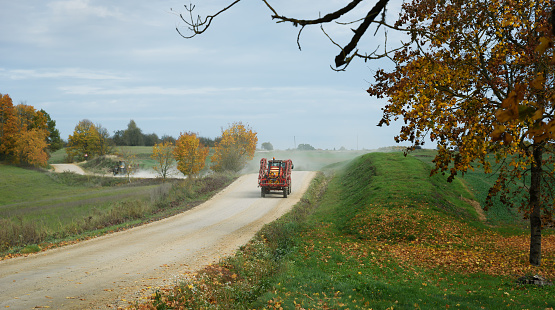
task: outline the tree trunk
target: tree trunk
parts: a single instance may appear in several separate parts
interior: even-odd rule
[[[529,261],[531,265],[539,266],[541,263],[541,207],[540,203],[541,191],[541,184],[542,162],[543,148],[540,144],[533,147],[533,156],[534,160],[531,169],[531,183],[529,191],[529,202],[531,211],[530,218],[531,239],[530,240],[530,252]]]

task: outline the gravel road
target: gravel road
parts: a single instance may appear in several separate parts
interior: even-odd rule
[[[128,230],[85,241],[74,245],[0,262],[0,308],[21,309],[45,308],[60,309],[104,309],[127,304],[151,293],[155,287],[175,284],[178,279],[226,256],[232,255],[239,246],[245,244],[263,225],[276,219],[289,210],[302,196],[316,172],[300,171],[292,174],[293,184],[292,192],[286,200],[280,195],[271,195],[261,198],[256,174],[244,175],[204,204],[176,216]]]
[[[78,166],[74,164],[52,164],[50,165],[54,168],[54,172],[60,173],[63,172],[72,172],[77,174],[84,175],[86,174],[84,170]]]

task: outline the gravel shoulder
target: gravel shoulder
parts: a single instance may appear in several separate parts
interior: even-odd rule
[[[263,225],[276,219],[291,209],[299,200],[308,187],[316,172],[296,171],[293,175],[293,191],[286,200],[279,195],[267,195],[265,199],[260,197],[260,190],[257,186],[257,174],[244,175],[204,204],[178,215],[128,230],[100,237],[73,245],[36,254],[0,262],[0,286],[2,290],[0,297],[0,308],[27,309],[39,307],[59,309],[104,309],[133,302],[151,293],[157,287],[175,284],[182,277],[235,252],[238,247],[246,243]]]

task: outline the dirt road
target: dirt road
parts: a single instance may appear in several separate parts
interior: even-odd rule
[[[58,173],[65,172],[70,172],[82,175],[84,175],[86,174],[84,170],[78,166],[74,164],[51,164],[51,165],[54,169],[54,171]]]
[[[285,199],[276,194],[260,198],[260,190],[257,186],[257,174],[244,175],[209,201],[193,209],[176,216],[129,230],[108,235],[73,245],[29,256],[0,262],[0,308],[21,309],[32,309],[36,307],[47,307],[55,309],[104,309],[114,305],[124,305],[152,292],[154,287],[175,284],[180,277],[231,254],[241,245],[246,243],[264,224],[274,220],[289,210],[300,198],[314,176],[315,172],[293,172],[293,192]]]

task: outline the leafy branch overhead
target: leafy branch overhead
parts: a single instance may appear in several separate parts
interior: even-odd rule
[[[396,66],[392,71],[378,70],[375,76],[376,81],[368,90],[370,95],[388,99],[380,125],[388,125],[393,121],[401,119],[405,122],[395,140],[399,142],[407,141],[418,147],[429,139],[437,144],[438,151],[432,173],[448,173],[450,181],[456,176],[479,167],[498,176],[496,183],[490,190],[487,202],[491,203],[493,197],[498,197],[509,207],[515,205],[530,222],[531,231],[530,264],[539,265],[541,258],[541,225],[552,225],[555,220],[553,216],[555,177],[552,167],[555,117],[555,94],[553,88],[555,65],[551,40],[552,28],[550,21],[552,2],[545,0],[529,0],[516,2],[475,0],[466,2],[415,1],[403,4],[403,12],[395,26],[408,29],[413,42],[391,56]],[[492,162],[496,162],[496,171],[492,171]],[[516,199],[520,193],[524,193],[524,199]]]
[[[276,23],[290,23],[296,27],[301,26],[297,38],[297,43],[300,50],[300,36],[305,26],[319,25],[324,33],[330,40],[335,45],[339,47],[340,51],[334,60],[336,68],[342,70],[347,67],[354,57],[358,57],[367,60],[387,57],[388,51],[378,55],[375,51],[369,54],[362,54],[356,49],[361,39],[366,33],[372,23],[384,24],[386,8],[389,0],[379,0],[374,5],[367,13],[362,15],[358,20],[347,22],[340,22],[339,19],[348,13],[353,12],[365,0],[354,0],[342,7],[321,17],[314,19],[302,19],[294,18],[282,15],[272,6],[268,0],[262,0],[266,6],[271,12],[271,18],[278,21]],[[187,26],[187,30],[190,34],[185,33],[177,27],[176,30],[182,37],[188,39],[204,33],[211,25],[214,19],[240,2],[242,0],[235,0],[230,4],[214,14],[203,17],[193,14],[196,6],[192,4],[184,5],[186,12],[178,14],[180,18]],[[360,23],[356,29],[351,28],[353,34],[349,42],[345,45],[341,45],[335,42],[324,30],[323,25],[331,22],[335,22],[340,25],[347,26],[358,23]],[[381,15],[381,21],[376,21],[376,18]]]

